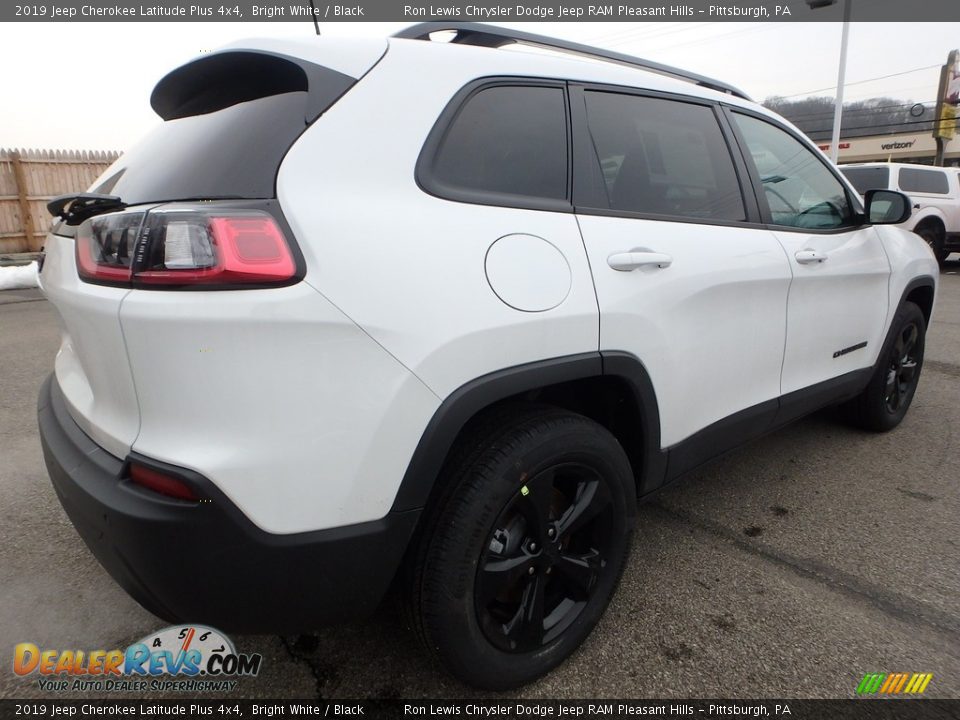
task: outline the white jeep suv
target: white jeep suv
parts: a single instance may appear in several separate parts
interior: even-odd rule
[[[39,399],[39,420],[48,471],[65,510],[99,561],[141,605],[166,619],[210,623],[235,632],[297,632],[371,612],[395,583],[420,638],[454,675],[479,687],[504,688],[528,682],[556,666],[585,639],[611,599],[626,561],[638,501],[714,456],[826,405],[847,402],[852,419],[868,429],[889,430],[902,420],[917,386],[938,277],[936,262],[918,236],[883,224],[903,221],[910,206],[896,191],[869,192],[864,202],[804,135],[730,86],[655,63],[500,28],[466,23],[416,26],[388,40],[256,40],[202,56],[160,80],[151,103],[166,122],[108,169],[88,193],[53,200],[50,211],[64,219],[47,239],[41,284],[62,319],[63,343]],[[514,42],[550,47],[573,57],[497,50]],[[450,43],[430,40],[439,28],[455,33]]]

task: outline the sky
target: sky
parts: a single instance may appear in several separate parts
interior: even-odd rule
[[[314,35],[312,22],[258,23],[8,23],[0,24],[0,148],[102,149],[124,151],[159,121],[148,104],[153,86],[166,72],[200,54],[240,38]],[[607,48],[698,72],[731,83],[758,100],[773,96],[835,95],[841,32],[840,23],[636,23],[540,22],[503,25]],[[844,101],[886,96],[923,103],[935,99],[940,68],[950,50],[960,47],[960,23],[851,23]],[[379,36],[391,34],[410,23],[321,23],[321,33],[331,36]]]

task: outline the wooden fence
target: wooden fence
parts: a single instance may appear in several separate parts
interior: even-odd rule
[[[105,151],[0,150],[0,254],[39,251],[48,230],[51,218],[46,208],[47,201],[58,195],[70,192],[83,192],[118,157],[119,152]]]

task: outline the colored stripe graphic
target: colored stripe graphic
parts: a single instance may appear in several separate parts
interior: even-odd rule
[[[856,690],[856,694],[864,694],[872,679],[873,675],[868,673],[864,677],[861,682],[858,686]]]
[[[923,694],[933,677],[932,673],[866,673],[856,689],[856,694],[860,695],[869,694]]]
[[[900,675],[896,673],[892,673],[887,676],[887,678],[881,687],[880,693],[891,693],[895,687],[899,680]]]
[[[901,673],[900,678],[896,686],[891,692],[900,693],[903,687],[907,681],[909,677],[909,673]]]

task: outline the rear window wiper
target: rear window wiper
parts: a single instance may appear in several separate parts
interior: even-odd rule
[[[121,210],[128,206],[117,196],[94,193],[73,193],[59,196],[48,202],[46,207],[52,216],[62,218],[67,225],[78,225],[90,217],[115,210]]]

